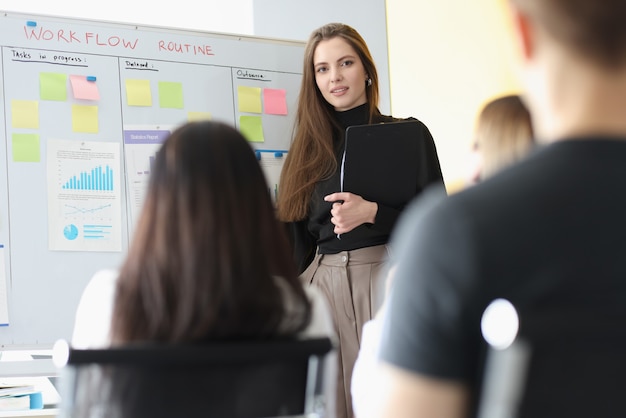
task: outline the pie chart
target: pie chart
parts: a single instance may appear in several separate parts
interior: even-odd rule
[[[74,240],[78,237],[78,233],[79,233],[78,229],[74,224],[70,224],[66,226],[65,227],[63,232],[66,239],[70,240]]]

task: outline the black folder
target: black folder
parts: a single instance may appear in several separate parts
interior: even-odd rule
[[[417,194],[417,178],[419,159],[419,142],[422,138],[422,128],[420,122],[408,120],[396,122],[367,125],[361,125],[351,126],[346,129],[345,148],[341,168],[341,183],[342,191],[349,192],[359,195],[365,199],[395,208],[402,208]]]

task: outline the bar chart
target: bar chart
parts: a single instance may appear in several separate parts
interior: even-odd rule
[[[102,191],[114,191],[114,174],[112,169],[107,165],[104,167],[98,166],[89,171],[83,171],[78,174],[73,176],[62,185],[62,189],[69,190],[79,190]]]

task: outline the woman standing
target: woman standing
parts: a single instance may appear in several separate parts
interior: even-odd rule
[[[363,323],[370,319],[382,301],[383,287],[381,274],[389,254],[387,243],[393,227],[404,207],[389,207],[351,193],[340,193],[340,160],[344,147],[345,131],[348,126],[399,121],[394,117],[382,115],[378,109],[378,75],[371,55],[363,38],[352,28],[344,24],[333,23],[314,30],[305,49],[304,67],[293,140],[282,172],[278,200],[278,213],[280,220],[286,222],[290,230],[294,255],[304,281],[321,289],[329,301],[340,344],[338,395],[337,399],[338,417],[352,417],[350,383],[352,370],[359,348]],[[415,196],[432,183],[442,184],[442,176],[433,139],[427,127],[420,122],[422,129],[421,138],[416,138],[420,145],[420,166],[415,168],[419,186]]]

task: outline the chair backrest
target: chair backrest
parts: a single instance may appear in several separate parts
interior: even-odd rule
[[[101,349],[80,350],[68,348],[66,364],[62,369],[60,417],[84,418],[189,417],[249,418],[315,414],[319,416],[324,415],[321,383],[321,364],[325,356],[333,347],[329,338],[320,339],[215,342],[193,345],[163,345],[147,344]]]
[[[625,378],[626,374],[626,316],[621,312],[602,313],[600,309],[592,311],[562,309],[555,312],[525,313],[520,314],[520,333],[516,342],[505,350],[490,352],[491,360],[488,364],[479,418],[523,418],[562,417],[575,418],[619,416],[626,416]]]

